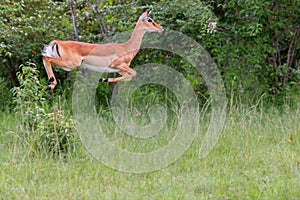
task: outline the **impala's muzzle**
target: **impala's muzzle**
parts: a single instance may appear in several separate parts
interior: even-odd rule
[[[164,28],[163,28],[158,31],[160,33],[162,33],[164,30]]]
[[[163,26],[160,25],[154,22],[153,23],[156,28],[157,28],[159,33],[163,32],[164,30]]]

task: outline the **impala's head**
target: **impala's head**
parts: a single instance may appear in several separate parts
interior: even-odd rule
[[[137,23],[141,26],[138,28],[143,29],[147,32],[162,32],[164,30],[162,26],[158,24],[151,18],[149,16],[151,12],[152,11],[148,10],[142,14],[139,19],[139,23]]]

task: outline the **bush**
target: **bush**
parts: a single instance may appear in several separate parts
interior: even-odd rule
[[[15,105],[15,114],[19,120],[21,136],[25,143],[29,145],[30,149],[36,152],[46,151],[54,155],[59,155],[62,153],[66,153],[70,152],[78,141],[75,127],[75,123],[71,116],[66,115],[64,110],[61,110],[59,106],[60,102],[56,103],[51,112],[48,106],[49,102],[46,101],[45,95],[44,84],[41,84],[39,78],[39,72],[36,68],[35,64],[29,63],[26,65],[20,65],[20,72],[17,73],[17,77],[20,83],[20,87],[14,87],[11,91],[13,95],[13,102]]]

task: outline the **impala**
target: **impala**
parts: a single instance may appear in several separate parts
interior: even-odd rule
[[[149,9],[140,16],[138,21],[129,40],[127,42],[119,44],[115,43],[99,44],[83,43],[85,42],[68,41],[54,40],[44,47],[42,53],[44,65],[47,73],[49,84],[46,89],[54,89],[57,84],[57,82],[52,69],[52,64],[67,71],[74,69],[80,66],[96,71],[102,72],[113,73],[117,72],[122,76],[114,78],[100,78],[98,82],[108,82],[129,81],[136,75],[136,71],[129,67],[131,62],[138,52],[140,48],[144,34],[147,32],[161,32],[164,30],[162,26],[153,21],[154,20],[149,17],[150,11]]]

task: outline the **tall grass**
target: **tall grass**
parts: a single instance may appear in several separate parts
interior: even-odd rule
[[[73,128],[71,114],[63,110],[60,105],[65,105],[65,100],[57,99],[58,105],[55,110],[49,110],[43,99],[43,95],[29,93],[41,91],[40,86],[35,78],[33,68],[25,68],[31,76],[26,78],[28,86],[14,89],[16,108],[16,113],[3,112],[0,118],[0,199],[189,199],[300,199],[300,103],[295,104],[297,97],[291,102],[285,99],[283,107],[277,108],[273,106],[262,96],[259,101],[250,106],[246,106],[233,100],[229,101],[229,107],[223,131],[216,146],[205,158],[201,158],[201,144],[206,130],[209,124],[209,112],[207,118],[201,121],[199,134],[190,147],[178,160],[167,167],[151,173],[137,174],[123,173],[110,168],[93,158],[78,140],[79,136]],[[148,141],[136,139],[117,131],[111,113],[107,110],[99,114],[107,116],[101,123],[103,130],[114,143],[130,151],[139,152],[149,152],[166,145],[173,136],[173,129],[178,122],[172,118],[176,110],[167,112],[172,115],[167,121],[166,125],[156,138],[148,138]],[[132,110],[139,117],[136,121],[144,124],[149,121],[146,114],[139,111],[145,111],[145,107],[150,106],[135,101],[133,107],[140,110]],[[67,156],[61,156],[60,148],[67,144]],[[72,134],[73,140],[62,140],[66,134]],[[149,102],[158,103],[156,98],[150,98]],[[57,149],[60,156],[54,156]],[[163,97],[162,101],[169,105]]]
[[[82,146],[78,146],[67,159],[60,159],[56,157],[47,157],[28,154],[28,150],[18,136],[18,127],[13,114],[5,114],[0,117],[0,148],[1,152],[0,161],[1,168],[0,175],[0,199],[300,199],[300,106],[291,107],[287,106],[281,109],[271,108],[265,108],[260,104],[252,107],[237,106],[231,105],[223,132],[217,144],[207,157],[200,159],[200,153],[201,137],[197,138],[186,153],[174,163],[168,167],[151,173],[141,174],[130,174],[116,171],[107,167],[91,157]],[[208,124],[202,124],[203,131]]]

